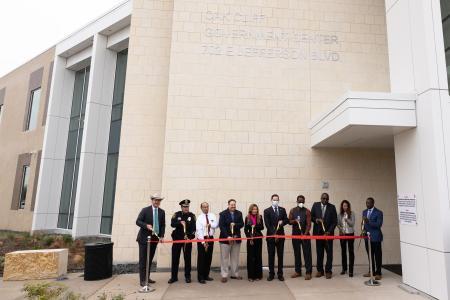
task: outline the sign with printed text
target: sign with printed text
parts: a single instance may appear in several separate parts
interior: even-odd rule
[[[244,12],[230,9],[225,11],[215,10],[207,10],[202,12],[202,30],[201,34],[202,46],[201,53],[207,55],[281,59],[297,61],[339,62],[341,58],[341,40],[337,33],[333,32],[312,30],[296,30],[287,26],[281,26],[276,19],[262,13],[257,9]]]
[[[402,195],[398,195],[398,211],[400,224],[405,225],[417,225],[417,206],[416,195],[414,194],[400,194]]]

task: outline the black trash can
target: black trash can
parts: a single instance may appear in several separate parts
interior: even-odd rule
[[[113,246],[112,242],[100,242],[96,243],[85,244],[85,255],[84,276],[84,280],[88,281],[95,280],[99,280],[108,278],[112,277]]]

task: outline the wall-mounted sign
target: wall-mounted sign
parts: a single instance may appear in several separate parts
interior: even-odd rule
[[[417,225],[417,206],[416,195],[414,194],[400,194],[402,195],[398,195],[398,208],[399,220],[400,224],[405,225]]]

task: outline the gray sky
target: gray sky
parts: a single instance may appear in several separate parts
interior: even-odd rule
[[[125,2],[122,0],[0,0],[0,38],[2,47],[0,49],[0,77],[4,75],[52,46],[65,37],[106,12],[120,3]]]

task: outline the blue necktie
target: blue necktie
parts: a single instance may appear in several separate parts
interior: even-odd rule
[[[155,230],[153,230],[156,235],[159,235],[159,230],[158,213],[158,209],[156,208],[154,208],[153,225],[153,229]]]

